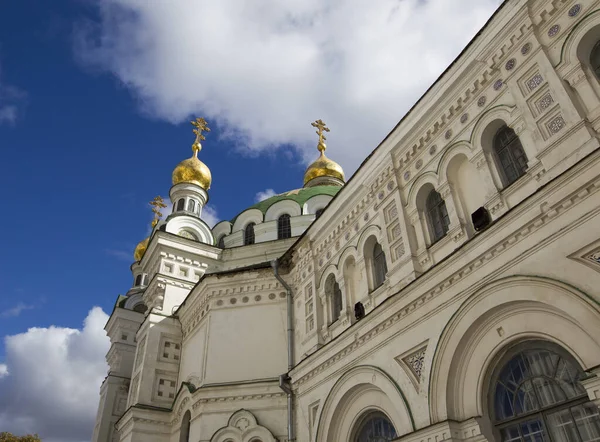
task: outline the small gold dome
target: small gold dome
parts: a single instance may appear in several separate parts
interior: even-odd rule
[[[320,157],[307,168],[304,177],[304,185],[305,185],[316,177],[332,177],[341,180],[343,183],[345,179],[342,167],[334,161],[326,157],[325,152],[324,154],[325,147],[324,143],[319,145]]]
[[[149,242],[149,238],[146,238],[140,242],[136,247],[134,251],[134,258],[136,262],[139,262],[142,258],[143,257],[146,250]]]
[[[191,158],[184,160],[177,165],[173,171],[172,176],[172,181],[173,185],[181,183],[190,183],[197,184],[205,190],[209,189],[211,184],[212,178],[209,168],[201,161],[196,157],[199,149],[194,149],[194,153]]]

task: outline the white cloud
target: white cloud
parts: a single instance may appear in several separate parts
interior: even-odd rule
[[[501,0],[379,0],[370,2],[362,0],[258,0],[250,3],[237,0],[181,0],[177,2],[149,2],[145,0],[96,0],[100,21],[79,23],[75,43],[77,57],[87,66],[96,66],[114,73],[137,96],[140,107],[151,116],[175,122],[190,118],[192,114],[205,116],[246,149],[255,152],[291,143],[297,146],[307,161],[316,158],[316,136],[309,123],[321,117],[331,128],[328,141],[331,155],[350,172],[366,157],[484,24]]]
[[[19,107],[23,105],[25,100],[26,94],[21,90],[13,86],[3,83],[0,74],[0,125],[5,123],[11,125],[16,124],[19,112]]]
[[[255,202],[260,202],[265,200],[277,194],[273,189],[270,188],[263,191],[256,193],[255,198]]]
[[[219,219],[217,211],[215,207],[211,205],[207,205],[203,207],[201,217],[209,226],[211,228],[218,223],[220,219]]]
[[[0,317],[5,318],[14,317],[18,317],[23,311],[27,310],[34,309],[36,306],[32,304],[26,304],[22,302],[19,302],[18,304],[13,307],[8,309],[1,312],[0,313]]]
[[[92,433],[99,400],[99,389],[108,369],[104,358],[110,344],[103,329],[108,317],[98,306],[88,313],[81,330],[52,326],[48,328],[31,328],[25,333],[5,337],[6,358],[0,366],[0,429],[18,434],[37,433],[46,441],[67,442],[89,440]]]

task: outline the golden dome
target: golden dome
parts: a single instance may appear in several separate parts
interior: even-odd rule
[[[149,238],[146,238],[140,242],[136,247],[134,251],[134,258],[136,262],[140,261],[144,255],[145,252],[147,248],[149,242]]]
[[[315,178],[322,177],[330,177],[338,179],[344,182],[345,179],[342,167],[337,163],[327,157],[324,152],[326,148],[325,143],[319,142],[318,149],[320,152],[320,157],[307,168],[304,177],[304,184],[306,187],[306,184]]]
[[[201,161],[197,157],[198,152],[200,149],[200,143],[195,143],[193,147],[194,152],[191,158],[184,160],[177,165],[173,171],[172,176],[172,181],[173,185],[181,183],[192,183],[200,186],[205,190],[209,190],[212,180],[211,173],[208,167]]]

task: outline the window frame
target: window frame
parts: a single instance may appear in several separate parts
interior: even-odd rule
[[[430,237],[430,245],[432,245],[443,239],[448,233],[450,224],[450,220],[445,201],[441,194],[434,189],[432,189],[427,196],[425,203],[425,215]],[[436,227],[442,227],[438,232]]]
[[[244,245],[252,245],[256,243],[256,238],[254,228],[256,224],[257,223],[251,222],[250,222],[244,227],[243,234],[243,241]]]
[[[492,149],[499,175],[504,189],[509,187],[525,175],[528,169],[527,164],[529,160],[520,139],[514,130],[505,124],[496,131],[492,140]],[[518,158],[524,159],[526,162],[522,165]],[[515,175],[510,177],[512,170]],[[503,135],[506,140],[501,140]],[[510,163],[506,165],[506,160]]]
[[[291,221],[291,217],[288,213],[284,213],[279,215],[277,219],[277,239],[287,239],[292,237]]]

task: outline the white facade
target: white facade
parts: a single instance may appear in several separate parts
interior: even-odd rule
[[[264,213],[257,209],[245,211],[232,223],[219,223],[211,233],[195,214],[174,214],[157,226],[143,257],[131,270],[142,279],[115,308],[106,328],[113,344],[107,356],[111,370],[102,387],[94,442],[233,442],[284,441],[321,442],[484,440],[588,441],[600,438],[600,135],[600,79],[594,71],[600,31],[600,0],[508,0],[455,62],[395,128],[337,195],[296,206],[285,200]],[[285,210],[292,218],[292,238],[278,240],[274,222]],[[275,276],[270,261],[278,260],[280,276],[290,288],[293,340],[287,342],[288,289]],[[249,221],[257,223],[255,244],[243,246],[243,230]],[[288,399],[284,374],[290,376],[292,420],[288,422]],[[145,313],[132,310],[140,300],[149,308]],[[316,218],[317,203],[329,206]],[[213,245],[225,233],[224,248]],[[178,233],[189,228],[195,239]],[[291,344],[292,370],[286,352]]]

